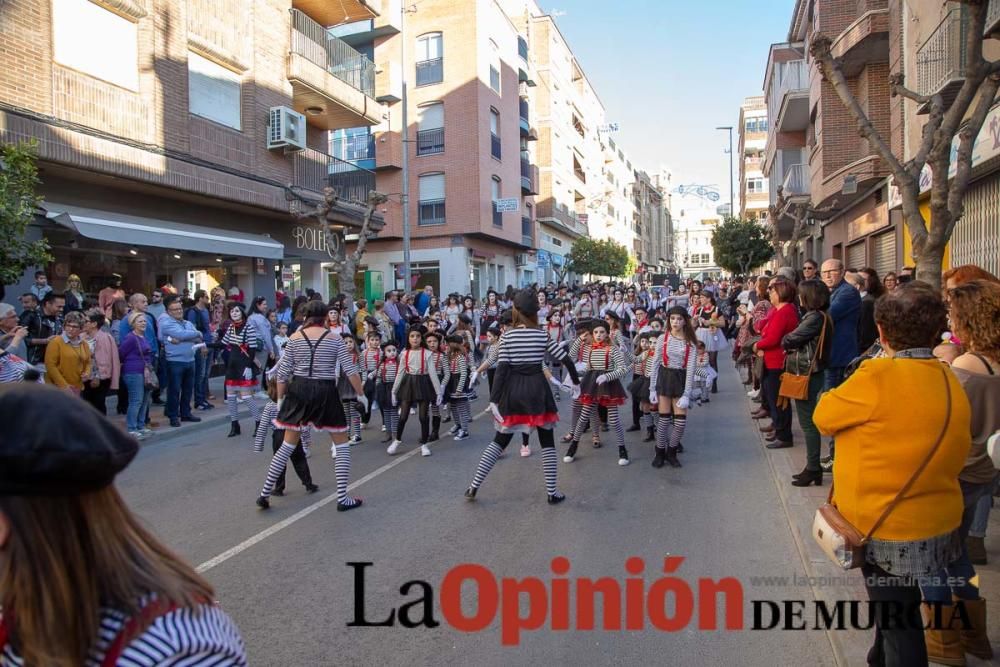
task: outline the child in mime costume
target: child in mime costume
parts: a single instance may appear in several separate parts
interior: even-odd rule
[[[557,471],[558,457],[555,447],[553,428],[559,419],[554,398],[543,370],[546,353],[565,365],[574,385],[579,386],[579,378],[575,367],[564,349],[549,340],[547,334],[538,327],[537,315],[539,306],[536,291],[524,288],[516,294],[513,301],[513,328],[503,333],[499,341],[497,370],[490,398],[490,407],[493,413],[496,431],[493,440],[484,451],[471,484],[465,493],[467,499],[474,500],[481,485],[516,433],[527,433],[537,431],[541,446],[546,495],[550,505],[564,501],[566,496],[557,490]]]

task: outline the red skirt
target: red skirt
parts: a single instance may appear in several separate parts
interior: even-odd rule
[[[582,405],[597,405],[607,407],[623,405],[626,401],[627,395],[619,380],[611,380],[601,385],[597,385],[597,379],[604,371],[589,370],[581,380],[581,394],[579,400]]]

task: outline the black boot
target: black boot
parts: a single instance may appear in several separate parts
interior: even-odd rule
[[[809,470],[805,470],[800,475],[793,478],[792,485],[798,487],[807,487],[814,483],[817,486],[822,486],[823,474],[822,470],[811,471]]]
[[[657,447],[655,449],[655,455],[651,465],[655,468],[662,468],[665,464],[665,450]]]
[[[566,496],[560,492],[556,492],[548,495],[548,504],[553,505],[558,504],[562,502],[566,499]]]
[[[227,436],[228,437],[234,437],[240,435],[241,433],[240,425],[238,421],[231,421],[231,428]]]
[[[643,438],[642,442],[652,442],[656,440],[655,433],[655,427],[647,427],[647,434],[645,438]]]
[[[434,442],[439,440],[439,430],[441,421],[441,417],[432,417],[432,425],[431,432],[429,438],[429,442]]]
[[[665,459],[667,464],[674,468],[678,468],[683,467],[677,458],[677,453],[676,448],[667,448]]]
[[[630,462],[627,450],[625,446],[619,446],[618,450],[619,452],[619,456],[618,465],[623,466],[628,465]]]
[[[676,449],[676,453],[683,453],[684,449],[683,444],[679,443],[675,449]]]
[[[640,426],[636,424],[632,425],[626,429],[626,432],[636,432],[640,430]]]
[[[253,433],[256,434],[259,428],[260,420],[256,420],[255,423],[255,425]]]
[[[476,497],[477,492],[477,488],[471,487],[471,486],[466,489],[464,496],[470,501],[474,501]]]

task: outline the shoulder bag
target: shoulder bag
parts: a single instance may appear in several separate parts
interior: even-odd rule
[[[818,508],[815,514],[812,529],[813,538],[830,560],[843,569],[848,570],[860,567],[865,559],[864,549],[873,535],[881,526],[922,473],[940,447],[949,426],[952,407],[951,389],[946,370],[942,367],[946,388],[945,422],[935,443],[912,476],[886,508],[866,535],[862,535],[841,513],[833,502],[833,483],[831,487],[827,502]]]
[[[804,376],[785,371],[780,377],[780,385],[778,393],[779,398],[802,400],[808,399],[809,389],[809,381],[823,348],[827,323],[827,314],[823,312],[823,322],[817,345],[809,365],[808,371]]]

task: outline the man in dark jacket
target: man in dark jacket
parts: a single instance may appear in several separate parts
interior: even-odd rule
[[[831,290],[829,313],[834,325],[833,343],[829,362],[825,374],[824,390],[830,390],[836,387],[842,382],[845,368],[858,354],[857,328],[861,305],[861,298],[859,292],[844,280],[844,266],[840,259],[828,259],[822,263],[821,276],[823,281]]]

